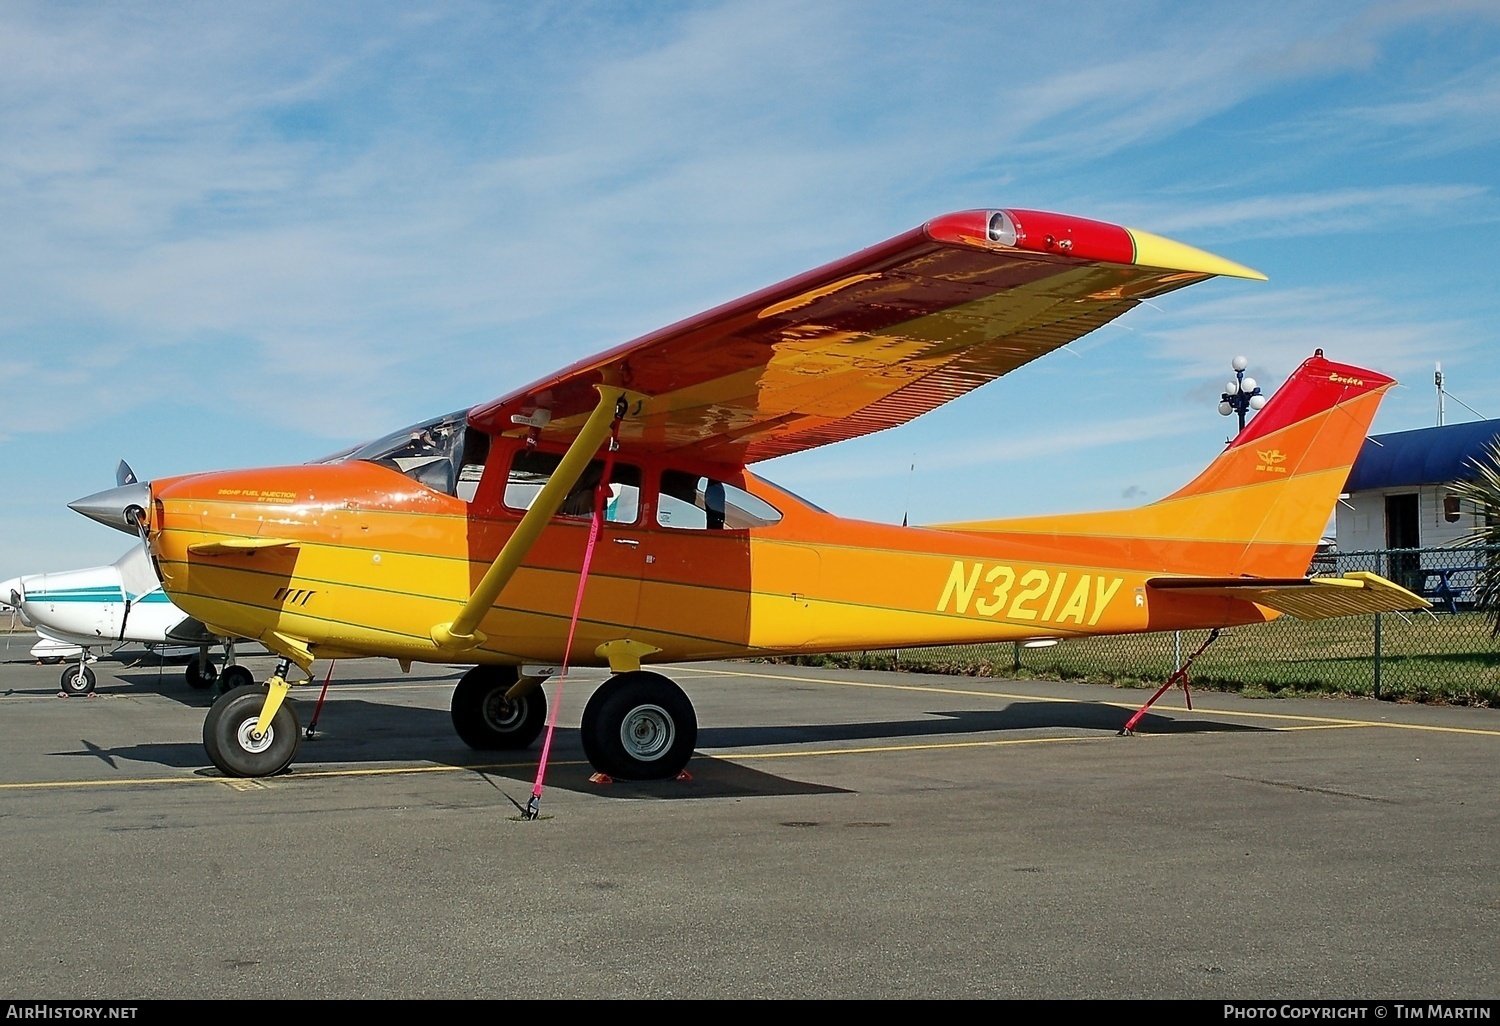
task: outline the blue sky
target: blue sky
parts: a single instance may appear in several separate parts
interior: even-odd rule
[[[1114,221],[1195,244],[1269,274],[1269,283],[1217,280],[1159,299],[1073,345],[900,429],[760,465],[762,474],[841,514],[914,523],[1142,504],[1176,488],[1223,447],[1228,422],[1214,410],[1236,353],[1271,387],[1314,349],[1400,378],[1375,424],[1381,432],[1435,423],[1434,364],[1441,360],[1451,394],[1486,417],[1499,417],[1500,5],[1487,3],[760,3],[4,4],[0,22],[0,577],[110,562],[129,541],[66,510],[67,501],[111,485],[116,461],[127,458],[142,477],[304,461],[418,419],[490,399],[569,362],[891,236],[946,211],[986,206],[1040,208]],[[1450,400],[1450,422],[1475,416]]]

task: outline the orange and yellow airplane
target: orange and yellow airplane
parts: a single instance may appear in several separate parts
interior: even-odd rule
[[[491,402],[400,431],[321,464],[184,476],[114,489],[71,504],[82,513],[145,537],[170,599],[219,635],[257,639],[282,658],[272,679],[222,694],[205,717],[204,742],[214,764],[231,776],[280,773],[295,758],[302,730],[286,696],[293,663],[307,676],[314,660],[364,656],[473,665],[453,691],[451,713],[458,735],[476,749],[519,749],[533,744],[546,722],[544,681],[519,672],[532,663],[610,666],[582,715],[582,741],[592,765],[615,778],[648,779],[678,775],[693,753],[697,729],[693,705],[669,678],[641,666],[695,660],[1202,628],[1426,607],[1423,599],[1371,573],[1306,580],[1310,558],[1391,377],[1313,355],[1199,476],[1163,500],[1131,510],[909,527],[835,517],[747,471],[755,462],[896,426],[1083,336],[1148,299],[1216,275],[1264,279],[1251,269],[1155,235],[1091,220],[1031,210],[973,210],[944,215],[888,241],[601,354]]]

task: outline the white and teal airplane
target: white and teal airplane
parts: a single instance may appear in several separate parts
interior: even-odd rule
[[[24,624],[35,629],[41,640],[33,654],[43,647],[70,660],[62,676],[61,691],[71,695],[87,695],[95,689],[95,675],[87,665],[95,651],[111,651],[123,643],[198,648],[198,655],[187,663],[186,682],[194,688],[207,688],[217,683],[222,691],[254,682],[251,671],[235,662],[234,639],[213,636],[203,625],[174,605],[163,591],[144,545],[137,544],[112,564],[78,570],[22,576],[0,583],[0,600],[14,608]],[[211,646],[225,648],[225,668],[220,675],[209,656]]]

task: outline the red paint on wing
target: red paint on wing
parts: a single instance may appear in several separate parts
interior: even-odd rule
[[[1016,230],[1015,249],[1094,261],[1128,264],[1134,263],[1135,250],[1134,241],[1126,229],[1109,223],[1045,211],[1006,209],[1002,212],[1009,217]],[[992,245],[988,235],[991,218],[1002,211],[980,209],[947,214],[929,221],[924,227],[929,237],[938,242],[965,245]]]

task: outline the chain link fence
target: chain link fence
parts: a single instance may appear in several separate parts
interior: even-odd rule
[[[1189,673],[1193,686],[1258,694],[1325,693],[1424,702],[1500,706],[1500,639],[1493,636],[1494,614],[1474,607],[1479,570],[1500,560],[1500,546],[1395,550],[1320,554],[1309,572],[1316,577],[1369,569],[1401,584],[1433,602],[1432,611],[1301,621],[1286,615],[1270,623],[1225,629],[1192,663]],[[1034,677],[1126,684],[1159,685],[1207,641],[1209,631],[1195,630],[1071,639],[1043,647],[998,643],[843,654],[795,661],[949,674]]]

